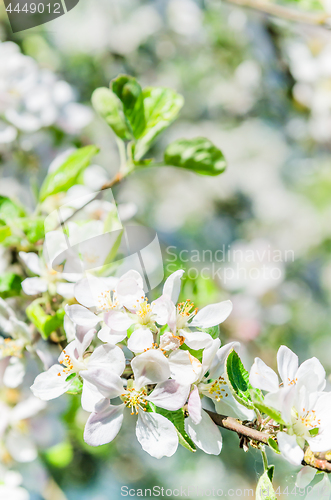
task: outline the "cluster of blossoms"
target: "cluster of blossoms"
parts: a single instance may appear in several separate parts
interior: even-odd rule
[[[44,127],[55,125],[67,133],[74,134],[78,132],[92,120],[92,111],[85,106],[76,102],[74,92],[71,86],[66,82],[58,79],[54,73],[49,70],[41,69],[33,59],[21,53],[19,47],[13,42],[1,42],[0,47],[1,68],[0,77],[0,92],[1,96],[0,107],[0,144],[8,144],[15,140],[19,132],[34,133]]]

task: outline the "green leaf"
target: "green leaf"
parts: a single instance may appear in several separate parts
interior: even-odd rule
[[[276,494],[272,485],[272,481],[274,470],[274,466],[270,466],[259,479],[256,491],[256,500],[277,500]]]
[[[277,442],[271,437],[269,437],[268,442],[269,446],[276,454],[280,454],[280,453]]]
[[[208,328],[203,328],[205,329],[196,328],[199,330],[209,334],[213,339],[215,339],[219,338],[219,333],[220,333],[219,329],[219,325]]]
[[[26,214],[24,210],[20,205],[9,198],[4,196],[0,196],[0,219],[7,223],[7,225],[10,220],[17,218],[22,217],[24,217]]]
[[[309,431],[310,436],[314,437],[318,435],[319,431],[319,428],[315,428],[310,430]]]
[[[65,441],[54,446],[50,448],[45,451],[45,457],[48,463],[55,467],[59,468],[63,468],[68,466],[72,462],[74,455],[72,447],[70,442]]]
[[[74,380],[73,380],[68,390],[67,389],[67,393],[72,394],[81,394],[82,392],[83,387],[83,383],[79,377],[76,377],[76,374],[71,374],[68,378],[67,380],[70,380],[71,375]]]
[[[179,139],[169,145],[165,151],[164,158],[166,165],[179,167],[187,169],[199,174],[215,176],[221,174],[226,169],[226,162],[222,152],[207,139],[205,138],[200,137],[188,140],[186,139]]]
[[[229,387],[235,399],[240,403],[249,409],[253,409],[254,405],[251,398],[251,393],[250,391],[254,389],[249,382],[249,374],[244,367],[238,354],[233,350],[229,354],[226,361],[225,366],[226,369],[225,372]]]
[[[118,98],[110,89],[103,87],[95,90],[92,95],[92,104],[94,108],[113,130],[118,137],[123,140],[131,140],[132,136],[126,122],[121,101]]]
[[[169,126],[176,118],[185,101],[182,96],[171,89],[160,87],[148,87],[143,89],[143,93],[146,126],[142,135],[137,142],[135,152],[135,160],[140,160],[149,149],[159,134]]]
[[[256,389],[252,389],[251,392],[251,396],[254,406],[262,413],[267,415],[272,418],[275,422],[285,425],[285,423],[282,418],[281,413],[277,410],[271,407],[268,407],[264,402],[264,398],[262,392]]]
[[[125,117],[132,131],[134,137],[137,139],[141,136],[145,129],[146,123],[145,119],[144,104],[142,89],[140,85],[135,78],[127,75],[120,75],[112,81],[112,90],[117,96],[123,104],[123,109]]]
[[[6,225],[2,225],[0,220],[0,243],[5,242],[6,239],[12,234],[11,231],[10,227]]]
[[[53,172],[49,173],[45,179],[40,191],[40,201],[44,201],[48,196],[67,191],[71,187],[76,184],[80,174],[87,168],[91,160],[98,152],[98,147],[91,145],[79,149],[73,152],[58,169]]]
[[[21,288],[22,277],[14,273],[5,273],[0,276],[0,294],[1,298],[7,298],[12,296],[16,296],[20,294]]]
[[[56,330],[63,325],[64,315],[65,317],[65,312],[63,309],[59,309],[54,315],[49,315],[45,312],[40,303],[40,299],[36,299],[27,307],[26,312],[27,315],[30,320],[36,327],[41,334],[44,339],[46,339]]]
[[[45,228],[44,226],[45,220],[42,216],[37,218],[22,218],[15,221],[18,227],[20,227],[24,232],[29,242],[33,244],[40,240],[44,239],[45,235]]]
[[[154,412],[158,413],[162,415],[173,423],[177,431],[180,444],[191,452],[195,452],[196,448],[193,442],[186,432],[185,427],[184,421],[185,421],[183,408],[176,411],[171,411],[163,409],[158,407],[151,403],[150,406]]]

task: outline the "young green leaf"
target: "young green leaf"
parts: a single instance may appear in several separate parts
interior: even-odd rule
[[[252,401],[250,392],[253,388],[249,382],[249,374],[244,367],[238,354],[233,350],[229,354],[226,361],[225,366],[225,373],[228,383],[230,389],[235,399],[240,403],[249,409],[253,409],[254,405]]]
[[[48,196],[56,194],[60,192],[66,192],[71,187],[76,184],[80,174],[89,166],[91,159],[98,153],[98,147],[91,145],[79,149],[73,152],[58,169],[48,174],[43,183],[40,192],[40,201],[44,201]]]
[[[271,437],[269,437],[268,442],[269,446],[276,454],[280,454],[280,453],[277,442]]]
[[[165,151],[164,158],[166,165],[184,168],[200,174],[214,176],[221,174],[226,169],[226,162],[222,152],[206,138],[199,137],[194,139],[179,139],[169,145]]]
[[[145,111],[146,127],[141,137],[137,142],[135,150],[135,160],[140,160],[144,155],[148,151],[159,134],[169,126],[176,118],[184,103],[183,97],[171,89],[160,87],[148,87],[143,90],[144,107]]]
[[[92,95],[92,104],[94,108],[113,130],[118,137],[123,140],[130,140],[133,138],[127,125],[123,111],[123,107],[121,102],[117,96],[108,88],[103,87],[95,90]]]
[[[0,298],[6,298],[19,295],[21,290],[22,277],[14,273],[5,273],[0,276]]]
[[[10,227],[7,225],[6,225],[0,221],[0,243],[6,242],[4,241],[12,234],[11,231]]]
[[[275,422],[285,425],[285,423],[282,418],[281,413],[277,410],[271,407],[268,407],[264,402],[264,398],[262,392],[256,389],[252,389],[250,390],[251,398],[255,407],[256,408],[263,414],[265,414],[272,418]]]
[[[20,205],[9,198],[5,196],[0,196],[0,220],[1,220],[8,224],[9,221],[20,217],[24,217],[26,214],[24,210]]]
[[[270,466],[259,479],[256,491],[256,500],[277,500],[277,498],[272,484],[272,480],[274,471],[274,466]]]
[[[184,410],[180,409],[176,411],[169,411],[158,407],[153,404],[150,406],[154,412],[161,414],[173,423],[177,431],[180,444],[184,447],[190,451],[195,452],[196,448],[193,442],[186,432],[185,429],[185,425]]]
[[[137,139],[141,136],[145,129],[146,123],[145,119],[144,104],[142,89],[141,87],[135,78],[127,75],[120,75],[112,81],[112,90],[117,96],[123,104],[123,109],[125,117],[131,128],[134,138]]]
[[[27,315],[30,320],[36,327],[41,334],[44,339],[47,339],[53,331],[63,325],[63,320],[65,315],[65,311],[63,309],[59,309],[54,315],[49,315],[45,312],[40,303],[40,299],[36,299],[27,307],[26,312]]]

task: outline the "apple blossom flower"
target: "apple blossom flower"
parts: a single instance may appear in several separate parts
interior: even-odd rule
[[[82,407],[87,411],[93,411],[95,404],[103,398],[103,397],[89,381],[83,375],[91,370],[104,365],[107,366],[116,373],[122,373],[125,367],[125,358],[122,350],[118,346],[104,345],[97,347],[91,355],[86,352],[92,341],[95,335],[95,330],[87,330],[83,328],[77,330],[76,339],[70,343],[62,352],[59,358],[59,364],[52,365],[47,371],[42,373],[37,376],[31,388],[33,394],[43,400],[47,401],[58,397],[68,391],[73,382],[81,376],[83,382],[82,391]]]
[[[30,496],[27,490],[21,486],[23,479],[20,473],[16,471],[12,470],[7,470],[1,466],[0,471],[0,498],[8,500],[29,500]]]
[[[153,391],[149,395],[146,387],[135,380],[129,380],[125,389],[120,378],[114,374],[107,374],[100,370],[91,375],[87,373],[84,376],[89,378],[105,396],[104,400],[96,405],[96,412],[92,413],[85,426],[84,438],[87,443],[93,446],[98,446],[112,441],[117,435],[121,427],[125,408],[129,409],[131,415],[137,415],[136,432],[137,438],[143,449],[152,456],[156,458],[169,457],[174,454],[178,446],[178,439],[177,432],[172,422],[160,414],[149,410],[148,403],[153,403],[158,407],[173,411],[177,410],[185,404],[189,391],[189,386],[183,386],[172,380],[167,380],[156,385]],[[119,405],[112,405],[109,400],[119,396],[123,402]]]

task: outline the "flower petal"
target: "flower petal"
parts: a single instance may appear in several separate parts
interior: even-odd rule
[[[104,398],[113,399],[119,396],[124,392],[123,383],[119,375],[118,375],[109,368],[94,368],[83,371],[81,373],[82,378],[92,384],[95,385]]]
[[[22,433],[15,430],[11,429],[8,434],[5,440],[8,450],[11,456],[17,461],[22,463],[31,462],[37,458],[38,454],[36,447],[34,443],[30,437]]]
[[[179,295],[181,286],[181,279],[184,273],[184,270],[177,270],[169,276],[165,282],[163,289],[163,295],[164,295],[170,298],[173,303],[176,304],[178,300]]]
[[[192,331],[183,329],[179,331],[179,335],[183,336],[185,339],[185,344],[190,348],[194,350],[198,350],[207,348],[212,344],[213,338],[207,333],[200,331]]]
[[[133,320],[125,313],[120,311],[118,311],[112,310],[114,311],[110,311],[104,315],[104,320],[107,326],[108,326],[112,329],[118,331],[125,331],[133,324]]]
[[[121,376],[125,368],[125,357],[123,352],[121,348],[117,346],[108,344],[97,347],[89,359],[88,364],[88,369],[105,367],[103,368],[110,369],[118,375]]]
[[[32,252],[27,253],[22,251],[20,253],[19,251],[19,256],[22,260],[26,266],[30,270],[35,274],[40,276],[41,274],[41,270],[40,259],[38,255],[36,253]]]
[[[178,445],[178,437],[177,432],[173,424],[168,419],[161,415],[156,413],[146,413],[139,411],[136,427],[136,432],[137,438],[143,449],[153,457],[159,459],[165,456],[170,457],[176,452]]]
[[[208,305],[199,311],[193,319],[190,326],[194,326],[204,328],[209,328],[218,325],[226,320],[230,314],[232,310],[233,306],[231,301],[227,300],[219,303]]]
[[[120,342],[126,338],[127,334],[126,330],[122,332],[118,332],[112,329],[105,325],[105,326],[100,329],[97,336],[103,342],[110,343],[108,344],[114,345]]]
[[[102,411],[97,413],[93,413],[88,419],[85,426],[84,437],[85,442],[91,446],[99,446],[111,442],[117,435],[121,427],[123,420],[123,412],[126,405],[122,404],[117,406],[110,405]]]
[[[92,328],[100,322],[100,318],[94,314],[86,308],[80,305],[76,304],[70,306],[66,305],[65,310],[69,317],[75,324]]]
[[[104,396],[101,393],[96,386],[84,379],[81,400],[81,404],[83,409],[88,412],[92,413],[96,411],[96,406],[100,401],[104,400]]]
[[[256,388],[270,392],[276,392],[279,388],[279,382],[277,374],[269,367],[259,358],[255,358],[254,364],[252,366],[250,372],[249,380],[252,386]]]
[[[240,346],[240,342],[231,342],[227,344],[218,349],[213,359],[209,372],[210,378],[215,379],[223,375],[225,362],[231,350],[239,351]]]
[[[63,369],[61,365],[54,365],[49,368],[49,370],[38,375],[35,380],[33,385],[31,386],[31,390],[35,396],[45,401],[47,401],[58,397],[66,392],[71,385],[72,381],[66,382],[67,375],[63,375]]]
[[[150,349],[153,345],[153,335],[149,328],[143,327],[133,331],[133,332],[128,340],[127,346],[132,352],[136,353],[140,353],[147,349]]]
[[[185,386],[180,384],[174,380],[168,380],[157,385],[153,391],[146,399],[154,404],[159,407],[166,409],[170,411],[175,411],[181,408],[186,402],[189,394],[190,386],[185,384]]]
[[[277,435],[279,449],[284,458],[294,465],[300,465],[302,461],[304,456],[304,452],[297,443],[295,435],[289,435],[283,432],[279,432]]]
[[[189,416],[190,416],[193,423],[197,425],[201,422],[202,418],[202,404],[198,388],[197,386],[194,386],[194,388],[190,395],[188,403],[188,408]]]
[[[160,350],[151,349],[133,358],[131,363],[137,390],[145,385],[150,384],[163,382],[170,377],[170,369],[168,360]]]
[[[278,372],[279,372],[281,378],[284,385],[288,385],[295,379],[299,364],[298,360],[298,356],[285,346],[282,345],[279,349],[277,355]]]
[[[320,362],[315,356],[303,362],[300,366],[296,374],[296,377],[299,382],[304,384],[309,385],[311,392],[318,391],[323,391],[325,387],[326,383],[326,374],[324,368]]]
[[[15,388],[19,386],[23,381],[26,371],[24,360],[15,357],[10,357],[8,365],[4,372],[3,379],[2,381],[5,386],[11,388]]]
[[[314,478],[316,474],[317,470],[309,466],[305,466],[298,472],[295,484],[297,488],[304,489],[311,483]]]
[[[178,350],[171,353],[169,357],[169,363],[171,375],[172,378],[183,384],[191,384],[197,381],[200,377],[202,373],[202,366],[199,360],[193,356],[187,351],[182,350]]]
[[[220,431],[216,424],[213,422],[207,413],[203,411],[202,416],[201,422],[199,424],[195,424],[190,416],[185,420],[185,427],[186,431],[189,435],[194,443],[201,449],[208,454],[218,455],[221,451],[222,447],[222,436]]]
[[[40,293],[46,292],[48,288],[48,286],[47,281],[42,278],[35,277],[33,278],[26,278],[21,284],[23,290],[25,294],[30,295],[36,295]]]

